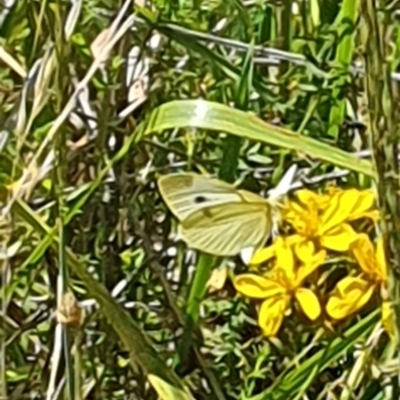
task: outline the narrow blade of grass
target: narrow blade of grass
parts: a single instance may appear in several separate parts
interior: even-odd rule
[[[297,134],[290,130],[275,126],[265,122],[253,115],[221,104],[202,100],[178,100],[166,103],[155,109],[146,121],[138,127],[136,141],[140,140],[144,135],[169,129],[188,127],[196,127],[215,131],[224,132],[244,138],[265,143],[304,154],[341,167],[373,177],[374,173],[370,161],[361,160],[355,156],[317,140]]]
[[[272,386],[262,393],[248,400],[286,400],[288,392],[292,395],[300,390],[305,390],[304,386],[304,382],[312,383],[308,378],[316,375],[316,370],[320,372],[333,363],[369,334],[378,320],[380,310],[377,310],[372,313],[363,319],[357,324],[348,329],[342,336],[337,338],[332,341],[327,349],[323,349],[319,351],[311,357],[306,359],[295,368],[290,370],[279,379]]]

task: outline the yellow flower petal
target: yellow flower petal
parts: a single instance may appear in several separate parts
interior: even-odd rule
[[[327,254],[325,250],[320,250],[319,252],[314,255],[312,263],[317,267],[321,265],[325,262]]]
[[[355,220],[361,217],[366,218],[368,218],[375,222],[379,221],[380,217],[380,212],[377,210],[371,210],[373,211],[368,211],[363,213],[361,216],[355,215],[350,216],[349,220]]]
[[[336,193],[332,196],[331,201],[329,205],[321,217],[321,234],[325,233],[334,227],[344,222],[349,216],[354,204],[358,200],[358,196],[353,192],[355,191],[347,190]]]
[[[379,273],[377,263],[376,257],[373,245],[369,238],[366,234],[359,234],[356,238],[351,245],[352,252],[362,270],[371,277]]]
[[[331,193],[325,194],[321,194],[318,202],[318,209],[323,212],[327,209],[330,204],[332,197],[339,189],[335,188],[337,189]]]
[[[376,197],[373,191],[369,189],[366,190],[358,191],[359,197],[358,202],[354,204],[353,209],[349,216],[349,219],[353,220],[364,217],[369,216],[371,211],[375,206],[376,202]]]
[[[320,196],[315,192],[305,189],[301,189],[296,192],[296,196],[299,201],[308,208],[311,204],[316,204],[320,202]]]
[[[301,213],[303,213],[305,209],[304,209],[303,205],[300,204],[295,201],[288,201],[285,206],[285,215],[287,215],[289,217],[293,217],[298,214]]]
[[[272,244],[272,245],[257,251],[255,253],[251,259],[249,264],[252,265],[257,265],[262,264],[268,261],[274,257],[275,257],[276,253],[276,248],[275,244]]]
[[[372,296],[375,286],[368,282],[358,277],[347,277],[338,282],[338,283],[333,294],[329,299],[326,306],[327,313],[333,318],[339,320],[344,318],[354,313],[362,308]]]
[[[303,265],[298,268],[297,277],[297,283],[298,285],[307,277],[312,273],[320,266],[325,262],[326,258],[326,254],[327,254],[325,250],[321,250],[317,253],[313,255],[307,262],[307,263]]]
[[[280,237],[275,241],[276,249],[276,259],[277,257],[276,267],[283,270],[289,281],[294,281],[295,277],[295,262],[292,247],[286,243],[284,239]]]
[[[269,336],[267,337],[275,336],[279,329],[282,323],[286,309],[288,305],[288,296],[276,296],[265,300],[262,304],[260,308],[258,322],[263,331],[264,335]]]
[[[321,218],[321,223],[323,226],[323,232],[326,232],[345,221],[356,217],[360,217],[374,205],[374,196],[368,191],[361,191],[354,189],[349,189],[334,194],[328,207]]]
[[[318,216],[317,203],[311,199],[306,205],[303,205],[294,201],[289,202],[288,205],[289,208],[285,214],[284,212],[283,218],[286,222],[290,223],[297,232],[303,235],[308,235],[316,230],[318,226]],[[315,193],[305,190],[307,191],[301,191],[297,194],[300,199],[304,200],[305,198],[314,197]],[[302,194],[304,198],[302,199]]]
[[[382,315],[381,318],[382,324],[384,328],[388,334],[393,340],[394,336],[394,325],[393,310],[391,305],[390,302],[386,301],[382,303],[381,310]]]
[[[294,247],[295,253],[297,257],[301,262],[305,264],[309,264],[313,258],[314,256],[315,250],[315,246],[313,242],[309,240],[303,240],[302,242],[296,243]]]
[[[313,229],[318,225],[314,224],[315,220],[316,219],[312,218],[307,214],[305,215],[306,216],[298,215],[292,220],[287,220],[292,226],[296,232],[303,236],[310,236],[310,232],[312,233],[317,229]],[[313,221],[312,224],[307,222],[308,217],[310,217],[309,219]]]
[[[261,299],[266,298],[284,293],[285,289],[278,283],[272,280],[253,274],[242,274],[235,277],[233,282],[236,290],[240,293],[248,297],[252,298]]]
[[[276,256],[277,242],[265,248],[259,250],[255,252],[251,259],[249,263],[251,266],[255,265],[259,265],[264,263],[270,260]],[[304,240],[304,237],[294,234],[284,238],[284,242],[289,246],[296,243]],[[278,242],[278,246],[283,244],[281,243]]]
[[[310,320],[314,321],[320,316],[321,312],[321,307],[318,299],[314,292],[309,289],[301,288],[296,291],[295,296],[301,308],[304,313]]]
[[[292,246],[303,241],[304,241],[304,237],[302,235],[296,234],[292,234],[294,235],[286,236],[284,240],[285,240],[286,245],[291,246]]]
[[[357,235],[355,231],[351,227],[351,225],[343,224],[333,229],[332,229],[324,235],[321,236],[320,241],[322,247],[335,251],[339,252],[343,252],[349,250],[350,246],[355,239]]]

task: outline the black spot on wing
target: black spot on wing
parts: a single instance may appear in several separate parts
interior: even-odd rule
[[[196,196],[194,199],[194,202],[198,204],[199,204],[203,203],[207,201],[207,198],[203,196],[199,195],[200,196]]]

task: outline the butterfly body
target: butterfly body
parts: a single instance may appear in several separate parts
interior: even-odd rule
[[[218,256],[232,256],[240,253],[243,249],[251,247],[256,249],[262,246],[271,234],[272,222],[270,202],[254,193],[243,190],[238,190],[235,186],[211,177],[192,173],[180,173],[162,176],[158,181],[159,190],[168,207],[180,222],[177,234],[192,248]]]

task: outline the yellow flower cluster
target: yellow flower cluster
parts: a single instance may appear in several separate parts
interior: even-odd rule
[[[235,287],[238,292],[250,298],[262,300],[259,310],[259,324],[266,336],[276,336],[286,314],[291,312],[294,305],[311,321],[316,321],[324,314],[333,321],[339,321],[353,315],[369,302],[374,295],[379,295],[382,306],[382,319],[385,329],[392,335],[391,307],[387,301],[387,275],[382,242],[379,238],[375,249],[368,235],[364,233],[358,233],[354,226],[354,221],[358,220],[358,229],[363,231],[367,227],[373,227],[372,221],[377,221],[379,214],[375,207],[375,197],[372,191],[351,189],[347,190],[331,189],[325,194],[318,194],[305,189],[297,192],[295,201],[286,201],[282,210],[282,220],[290,226],[290,234],[279,236],[273,245],[259,251],[255,254],[250,263],[254,268],[267,264],[271,266],[266,273],[247,273],[236,276],[234,280]],[[328,261],[329,257],[341,253],[350,256],[357,264],[358,268],[350,268],[347,276],[336,282],[334,290],[330,293],[324,293],[317,283],[320,276],[320,267]]]

